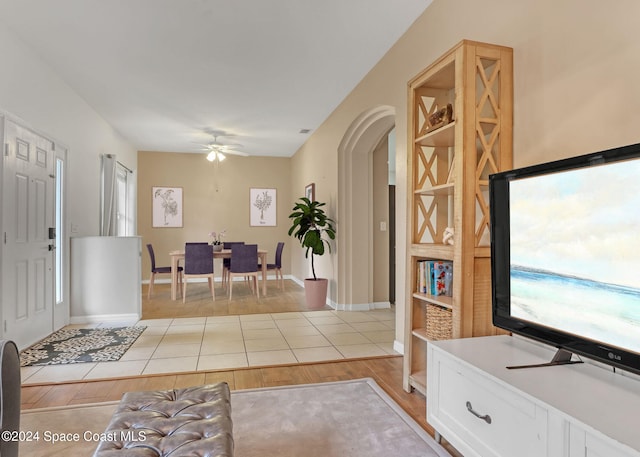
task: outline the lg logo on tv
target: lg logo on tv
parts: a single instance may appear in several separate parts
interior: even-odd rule
[[[623,360],[621,359],[623,358],[619,355],[614,354],[613,352],[609,352],[608,355],[609,359],[619,361]]]

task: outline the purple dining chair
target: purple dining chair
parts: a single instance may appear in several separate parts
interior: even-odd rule
[[[183,303],[186,302],[187,287],[189,278],[207,278],[213,301],[215,301],[214,272],[213,251],[212,246],[207,243],[185,243],[185,250],[184,271],[183,276],[184,281],[183,290]]]
[[[149,253],[151,264],[151,273],[149,282],[148,293],[148,299],[150,299],[153,293],[153,289],[156,275],[161,274],[171,274],[171,266],[166,266],[160,267],[156,266],[155,256],[152,244],[147,244],[147,248]],[[178,269],[178,284],[180,292],[182,293],[182,277],[183,267],[179,266]]]
[[[256,293],[259,299],[258,275],[260,271],[258,268],[258,248],[256,244],[233,245],[231,254],[229,272],[229,301],[232,297],[233,278],[236,276],[242,276],[246,278],[252,278],[253,286],[252,288]]]
[[[284,284],[282,270],[282,254],[285,242],[278,242],[275,254],[275,263],[267,263],[266,268],[268,270],[274,270],[276,274],[276,280],[279,280],[281,289],[284,290]],[[259,263],[258,267],[261,271],[262,265]]]
[[[230,264],[230,258],[224,258],[223,261],[222,284],[225,289],[228,281],[228,275]],[[234,245],[244,245],[244,242],[232,242],[223,242],[223,249],[232,249]]]

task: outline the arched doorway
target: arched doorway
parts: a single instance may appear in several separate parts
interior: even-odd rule
[[[373,248],[374,230],[378,228],[374,222],[372,193],[373,173],[373,151],[383,138],[389,134],[395,124],[395,108],[383,105],[366,111],[356,118],[347,130],[338,148],[338,183],[339,189],[338,215],[340,238],[338,249],[338,274],[337,309],[348,310],[367,310],[377,307],[373,296],[374,284],[374,252]]]

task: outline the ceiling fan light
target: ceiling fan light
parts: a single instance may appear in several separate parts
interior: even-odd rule
[[[223,161],[226,157],[222,152],[218,152],[218,159],[219,161]]]
[[[208,153],[206,157],[208,161],[212,162],[216,159],[216,155],[215,151],[212,151]]]

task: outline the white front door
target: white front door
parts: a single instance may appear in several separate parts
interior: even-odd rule
[[[2,265],[3,278],[2,285],[3,331],[4,338],[14,340],[20,349],[24,348],[53,332],[54,275],[54,240],[50,240],[49,228],[54,228],[55,190],[55,158],[53,142],[6,118],[2,202],[4,241]]]

